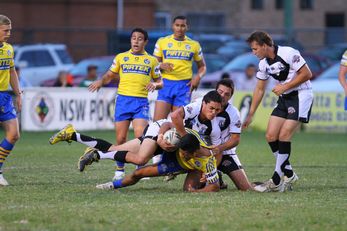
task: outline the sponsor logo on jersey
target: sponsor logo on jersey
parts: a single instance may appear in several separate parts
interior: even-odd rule
[[[192,60],[193,56],[193,52],[180,50],[165,50],[163,51],[164,55],[164,58],[167,59],[173,59],[184,60],[188,60],[186,61]]]
[[[7,50],[8,57],[9,55],[10,57],[12,53],[11,50]]]
[[[0,59],[0,70],[5,70],[10,69],[10,63],[12,59],[7,58],[5,59]]]
[[[201,166],[201,165],[200,161],[196,160],[195,159],[195,164],[199,169]]]
[[[150,60],[146,59],[144,59],[144,63],[146,64],[150,64]]]
[[[127,62],[129,60],[129,56],[128,58],[127,56],[123,58],[124,62]]]
[[[122,72],[125,73],[135,73],[140,74],[149,75],[151,71],[151,67],[143,65],[133,64],[123,64],[121,65],[122,69]]]
[[[186,44],[185,47],[188,51],[189,50],[191,49],[191,46],[188,44]]]
[[[237,128],[240,128],[241,126],[242,125],[240,120],[239,119],[235,125]]]
[[[168,43],[168,48],[172,48],[173,44],[172,43]]]

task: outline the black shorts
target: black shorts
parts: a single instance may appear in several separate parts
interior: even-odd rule
[[[243,168],[241,164],[237,155],[235,154],[231,154],[229,155],[223,155],[222,160],[218,167],[218,170],[222,171],[223,173],[228,174],[232,172]]]
[[[313,102],[313,94],[311,90],[302,90],[298,91],[294,91],[288,94],[284,94],[280,96],[277,102],[277,105],[273,111],[271,115],[287,119],[299,121],[304,123],[308,123],[310,118],[311,110]]]

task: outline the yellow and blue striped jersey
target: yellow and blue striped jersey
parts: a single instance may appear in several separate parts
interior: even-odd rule
[[[4,42],[1,46],[0,44],[0,91],[4,91],[8,90],[10,79],[10,68],[13,68],[14,66],[14,54],[13,47],[9,44]]]
[[[347,50],[346,50],[343,55],[341,61],[341,65],[343,66],[347,66]]]
[[[118,54],[115,58],[111,67],[110,66],[110,71],[114,72],[119,74],[120,78],[118,89],[118,94],[125,95],[125,96],[146,97],[148,96],[148,92],[145,88],[148,83],[153,79],[161,78],[159,67],[159,63],[156,58],[150,55],[146,51],[142,54],[133,54],[130,49],[129,51],[122,53]]]
[[[185,159],[183,154],[181,150],[176,151],[176,157],[181,167],[188,170],[198,170],[205,174],[206,179],[209,184],[218,182],[219,179],[217,171],[217,167],[216,160],[213,154],[212,154],[208,156],[196,157],[196,156],[188,160]],[[204,147],[208,148],[211,146],[208,146],[204,140],[200,138],[199,134],[196,131],[189,129],[186,128],[186,131],[196,136],[199,140],[201,146]]]
[[[193,74],[192,69],[193,61],[199,61],[203,59],[202,49],[200,45],[197,41],[193,40],[186,36],[183,41],[176,40],[173,35],[168,36],[160,38],[156,43],[153,55],[157,57],[161,57],[163,63],[169,62],[173,64],[173,71],[169,72],[162,71],[162,77],[171,80],[187,80],[191,79]]]

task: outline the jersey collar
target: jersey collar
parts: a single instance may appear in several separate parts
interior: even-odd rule
[[[145,50],[143,53],[139,54],[135,54],[131,51],[133,50],[131,48],[128,52],[132,54],[133,55],[138,56],[147,55],[147,53]]]
[[[184,41],[188,39],[187,35],[186,37],[186,34],[183,40],[179,40],[174,37],[174,34],[172,34],[171,37],[173,39],[176,41]]]

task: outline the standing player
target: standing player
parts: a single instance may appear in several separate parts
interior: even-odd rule
[[[346,80],[347,68],[347,50],[346,50],[343,55],[341,60],[338,78],[339,78],[339,81],[344,90],[345,96],[345,103],[344,106],[346,111],[347,109],[347,84]]]
[[[14,59],[14,54],[12,46],[10,44],[6,43],[11,33],[11,22],[9,18],[4,15],[0,15],[0,123],[1,121],[5,132],[5,138],[1,141],[0,146],[0,186],[6,186],[9,184],[3,176],[2,171],[3,164],[13,148],[15,143],[20,137],[18,121],[15,108],[13,104],[12,97],[7,91],[10,84],[16,97],[15,101],[18,112],[21,110],[21,91],[19,85],[18,77],[16,72],[13,57]]]
[[[108,83],[114,78],[119,78],[118,97],[117,95],[115,110],[115,120],[116,140],[117,144],[122,144],[126,142],[129,127],[131,120],[134,130],[135,137],[140,137],[144,129],[148,125],[149,115],[149,105],[147,97],[149,91],[153,91],[162,88],[163,84],[161,78],[159,67],[159,64],[155,57],[148,55],[144,48],[148,42],[148,35],[146,31],[140,28],[135,28],[131,34],[131,49],[128,51],[117,55],[114,60],[112,65],[108,71],[103,75],[102,79],[95,81],[89,86],[89,90],[93,92],[97,90],[103,85]],[[124,163],[118,162],[115,174],[116,179],[122,178],[124,175]]]
[[[172,26],[173,34],[169,36],[160,38],[156,43],[154,53],[160,63],[160,69],[162,70],[162,74],[165,87],[162,90],[158,91],[158,96],[155,107],[154,121],[161,119],[167,118],[168,114],[181,106],[187,105],[190,101],[191,92],[197,89],[201,78],[203,77],[206,72],[206,67],[201,48],[199,43],[186,36],[186,33],[188,29],[187,20],[185,16],[178,16],[174,18]],[[198,67],[198,72],[193,79],[192,66],[194,60]]]
[[[297,50],[290,47],[276,46],[270,36],[266,32],[256,31],[250,35],[247,40],[253,52],[260,60],[257,75],[258,81],[253,93],[253,98],[248,115],[244,123],[244,127],[248,127],[263,97],[267,80],[272,77],[278,81],[278,82],[271,91],[278,96],[277,106],[273,111],[270,117],[266,133],[266,138],[272,151],[276,158],[276,165],[274,173],[271,179],[260,185],[254,187],[255,190],[260,192],[279,191],[284,191],[290,188],[293,183],[299,178],[293,171],[289,161],[291,150],[291,139],[295,131],[301,123],[308,123],[313,100],[313,94],[310,81],[312,74],[305,61]]]

